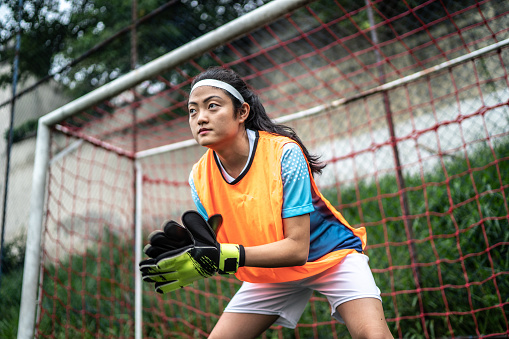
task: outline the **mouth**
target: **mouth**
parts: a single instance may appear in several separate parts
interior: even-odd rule
[[[209,132],[210,131],[212,130],[205,128],[200,128],[198,132],[199,135],[205,134]]]

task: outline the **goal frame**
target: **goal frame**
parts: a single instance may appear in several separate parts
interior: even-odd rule
[[[38,303],[38,293],[39,271],[41,259],[40,247],[46,194],[47,176],[50,159],[50,129],[61,121],[122,92],[160,73],[173,68],[193,58],[250,32],[314,1],[315,0],[296,0],[292,1],[274,0],[170,52],[107,84],[47,114],[39,119],[37,132],[32,189],[27,235],[18,331],[17,338],[22,339],[32,339],[34,334],[36,310]],[[135,262],[136,280],[135,319],[135,338],[141,338],[141,278]],[[137,252],[141,252],[141,230],[137,225],[135,237]],[[136,253],[137,260],[141,257],[141,253]],[[140,202],[136,201],[136,207],[141,207]]]
[[[267,4],[217,29],[206,34],[171,52],[63,106],[39,119],[36,143],[32,190],[27,236],[18,332],[18,338],[33,338],[38,300],[38,289],[41,260],[41,237],[46,197],[48,168],[50,164],[50,141],[51,130],[60,122],[88,108],[120,93],[160,73],[171,69],[191,59],[252,31],[314,1],[315,0],[297,0],[293,1],[273,0]],[[373,94],[389,90],[481,56],[509,45],[509,38],[499,42],[430,68],[373,88],[346,99],[339,99],[323,105],[275,119],[279,124],[302,118],[319,114]],[[141,166],[138,160],[155,155],[195,145],[195,141],[192,139],[131,154],[135,165],[136,194],[135,201],[135,262],[132,267],[135,272],[135,338],[142,338],[141,278],[137,265],[142,256],[141,221],[141,186],[143,175]],[[106,148],[114,149],[116,148],[100,141],[87,140],[100,143]]]

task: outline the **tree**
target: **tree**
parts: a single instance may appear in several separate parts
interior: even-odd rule
[[[19,80],[22,81],[31,76],[42,78],[48,75],[52,67],[53,61],[53,56],[63,51],[66,47],[66,42],[73,39],[77,35],[72,32],[66,13],[60,12],[60,0],[26,0],[21,11],[21,23],[20,27],[21,39],[21,50],[19,56]],[[4,87],[12,82],[12,64],[15,52],[15,39],[18,27],[19,0],[8,0],[3,4],[6,15],[0,19],[0,63],[8,66],[0,74],[0,87]]]
[[[66,87],[72,97],[80,96],[126,73],[131,69],[130,44],[131,7],[133,2],[122,0],[70,0],[68,8],[64,11],[60,8],[60,0],[28,0],[23,7],[22,36],[20,59],[20,73],[23,79],[30,75],[40,78],[55,74],[54,78]],[[271,0],[221,0],[217,1],[175,0],[137,0],[137,17],[142,20],[136,28],[138,44],[138,65],[144,64],[262,5]],[[9,0],[6,4],[11,13],[2,21],[0,33],[2,45],[12,45],[16,31],[16,16],[18,0]],[[4,48],[0,57],[0,63],[12,60],[14,53],[13,48]],[[0,86],[10,84],[12,77],[9,71],[0,75]],[[65,67],[74,60],[80,60],[71,67]],[[146,16],[158,9],[157,15]]]

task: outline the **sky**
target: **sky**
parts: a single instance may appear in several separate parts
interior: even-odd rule
[[[0,4],[0,21],[3,21],[3,18],[8,14],[6,5],[2,4]]]
[[[4,24],[4,26],[7,22],[7,18],[12,15],[10,15],[10,10],[4,3],[0,3],[0,23]],[[71,0],[59,0],[60,4],[60,6],[59,10],[61,13],[69,10],[71,6]],[[11,29],[12,25],[14,25],[13,21],[12,21],[4,27],[7,31]],[[0,31],[0,38],[5,38],[5,31],[1,30]]]
[[[0,3],[0,21],[3,21],[6,16],[8,15],[9,11],[6,5],[2,3],[1,5]],[[66,10],[70,8],[70,1],[68,0],[60,0],[60,9],[61,11]]]

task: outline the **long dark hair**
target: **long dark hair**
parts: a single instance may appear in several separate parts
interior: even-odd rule
[[[294,130],[287,126],[280,124],[275,124],[268,116],[264,107],[257,96],[240,77],[237,73],[230,69],[219,67],[212,67],[201,73],[193,79],[192,86],[200,80],[209,79],[219,80],[227,83],[237,89],[244,99],[250,106],[250,113],[245,123],[245,128],[253,130],[264,131],[270,133],[288,137],[292,139],[300,145],[309,164],[313,174],[321,174],[322,170],[326,164],[319,162],[319,157],[310,154]],[[223,91],[232,99],[235,110],[235,114],[238,114],[242,104],[239,100],[227,91]]]

